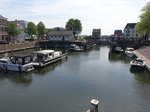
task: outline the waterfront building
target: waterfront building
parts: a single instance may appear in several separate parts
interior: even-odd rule
[[[91,38],[88,40],[94,44],[99,43],[99,40],[101,36],[101,29],[93,29],[92,34],[92,38]]]
[[[27,26],[29,22],[28,21],[20,20],[16,20],[14,21],[10,21],[17,24],[17,28],[19,29],[20,34],[17,36],[16,41],[21,42],[25,41],[26,37],[28,40],[30,38],[28,34],[26,32],[25,34],[25,29]]]
[[[110,35],[102,35],[99,40],[101,44],[102,43],[109,43],[110,41]]]
[[[124,35],[123,34],[122,30],[115,30],[114,33],[115,38],[116,37],[120,37]]]
[[[74,37],[73,31],[69,31],[63,28],[58,28],[60,27],[56,28],[55,28],[51,30],[47,33],[48,39],[48,40],[53,41],[74,41],[75,39],[75,35]]]
[[[124,35],[126,38],[130,38],[128,37],[133,38],[138,38],[139,37],[136,31],[136,24],[138,23],[127,23],[127,24],[124,29]]]
[[[101,29],[93,29],[92,33],[92,37],[95,38],[100,38],[101,34]]]
[[[16,21],[11,21],[11,22],[17,23],[18,26],[24,28],[26,28],[29,22],[28,21],[20,20],[14,20]]]
[[[0,15],[0,43],[4,43],[9,41],[9,37],[7,31],[6,32],[8,21],[6,20],[8,19]]]

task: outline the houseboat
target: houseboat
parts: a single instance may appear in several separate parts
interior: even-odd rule
[[[52,63],[60,60],[67,57],[67,53],[64,53],[64,55],[61,51],[47,50],[43,50],[35,52],[33,54],[33,66],[36,67],[42,67]]]
[[[134,48],[126,48],[125,53],[128,57],[132,58],[134,55]]]
[[[141,70],[143,70],[145,66],[145,64],[144,60],[140,59],[141,58],[137,58],[135,59],[130,62],[131,66],[131,68]]]
[[[34,69],[32,61],[32,56],[30,55],[16,55],[18,56],[14,56],[8,57],[0,58],[0,67],[2,70],[9,71],[13,71],[26,72],[30,71]]]

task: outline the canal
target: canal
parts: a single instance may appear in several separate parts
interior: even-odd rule
[[[100,101],[99,110],[101,112],[150,112],[150,73],[146,69],[142,72],[135,72],[130,70],[130,61],[132,60],[123,54],[117,54],[111,53],[109,47],[105,46],[101,46],[93,49],[93,50],[85,52],[79,52],[69,53],[68,59],[53,64],[42,69],[35,70],[29,73],[22,73],[22,74],[10,72],[8,74],[0,73],[0,112],[85,112],[90,106],[90,99],[94,98]]]

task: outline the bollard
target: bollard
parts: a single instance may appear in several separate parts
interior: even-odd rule
[[[91,106],[89,110],[86,111],[88,112],[98,112],[98,107],[99,101],[95,99],[92,99],[91,102]]]

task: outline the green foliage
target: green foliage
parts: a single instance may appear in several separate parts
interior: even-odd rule
[[[39,22],[37,26],[38,33],[39,37],[45,36],[44,35],[46,31],[45,26],[43,23],[43,22]]]
[[[67,23],[66,24],[66,29],[69,30],[73,31],[76,35],[77,34],[81,33],[82,29],[82,25],[80,20],[78,19],[69,19]]]
[[[147,3],[147,4],[142,10],[143,13],[140,15],[140,21],[136,26],[137,32],[142,36],[146,36],[147,34],[147,37],[150,32],[150,2]]]
[[[17,36],[19,33],[19,29],[18,31],[17,24],[15,23],[11,22],[8,24],[7,31],[10,36]]]
[[[30,34],[28,35],[32,37],[33,35],[37,35],[37,29],[36,25],[32,22],[29,22],[26,29],[26,33]]]

